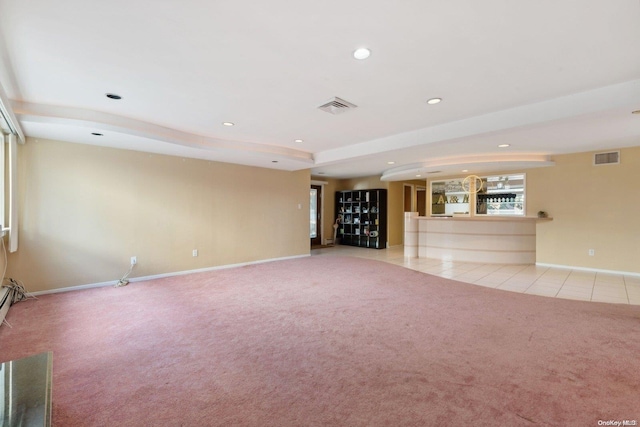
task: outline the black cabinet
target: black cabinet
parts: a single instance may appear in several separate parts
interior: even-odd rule
[[[380,249],[386,248],[387,236],[387,189],[371,189],[369,190],[353,190],[336,192],[336,217],[339,221],[338,232],[339,244]]]

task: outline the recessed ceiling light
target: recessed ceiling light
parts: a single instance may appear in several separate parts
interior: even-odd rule
[[[636,111],[632,111],[632,114],[640,114],[640,110],[634,110]]]
[[[300,143],[304,142],[305,141],[301,139],[297,139],[293,142]]]
[[[442,100],[442,98],[432,98],[428,100],[427,99],[427,103],[431,105],[437,104],[441,102]]]
[[[98,136],[103,136],[103,135],[102,133],[92,132],[91,135]]]
[[[368,48],[357,48],[353,53],[353,57],[356,59],[360,60],[368,58],[370,56],[371,52]]]
[[[234,126],[234,123],[230,122],[223,122],[222,124],[225,126],[232,127],[230,126]]]
[[[108,93],[107,92],[106,97],[115,100],[120,100],[122,97],[119,95],[112,93]]]
[[[462,172],[469,172],[467,171],[469,170],[466,169],[462,170]]]
[[[418,174],[414,176],[418,177],[422,177],[421,176],[420,174]]]
[[[498,145],[498,148],[505,148],[510,146],[510,144],[502,144]]]
[[[395,161],[388,161],[387,163],[388,165],[392,165],[395,164]]]

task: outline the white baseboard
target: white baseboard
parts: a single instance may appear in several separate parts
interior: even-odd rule
[[[175,272],[146,276],[136,277],[128,279],[130,284],[136,282],[190,274],[204,272],[226,269],[259,264],[277,261],[309,257],[311,254],[305,254],[303,255],[299,255],[269,259],[240,263],[209,267],[198,269]],[[74,286],[54,289],[50,290],[31,292],[28,294],[35,296],[80,290],[94,288],[109,286],[113,286],[117,283],[118,279],[115,279],[110,281]]]
[[[189,274],[226,269],[278,261],[308,257],[310,254],[299,255],[254,261],[210,267],[198,269],[166,273],[154,275],[129,278],[130,283]],[[34,296],[72,291],[109,286],[113,286],[117,283],[118,279],[108,281],[74,286],[42,291],[31,292],[28,294]],[[598,269],[545,263],[536,263],[537,266],[553,268],[568,269],[608,274],[614,274],[637,277],[640,277],[640,273],[622,271]]]
[[[636,272],[632,272],[612,270],[598,269],[592,268],[561,265],[544,263],[540,263],[536,262],[536,266],[546,267],[553,268],[568,269],[591,272],[601,273],[606,274],[614,274],[627,276],[640,277],[640,273]]]

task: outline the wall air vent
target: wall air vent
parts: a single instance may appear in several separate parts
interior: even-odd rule
[[[594,165],[616,164],[620,164],[620,151],[612,151],[614,152],[596,153],[594,156]]]
[[[334,115],[343,113],[352,109],[356,108],[358,107],[354,104],[337,97],[334,97],[329,101],[318,107],[319,109]]]

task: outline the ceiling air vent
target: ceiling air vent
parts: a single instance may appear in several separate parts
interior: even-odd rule
[[[334,97],[329,101],[322,105],[318,107],[319,109],[334,115],[343,113],[347,111],[358,107],[354,104],[337,97]]]
[[[616,164],[620,164],[620,151],[612,151],[614,152],[596,153],[594,156],[594,165]]]

